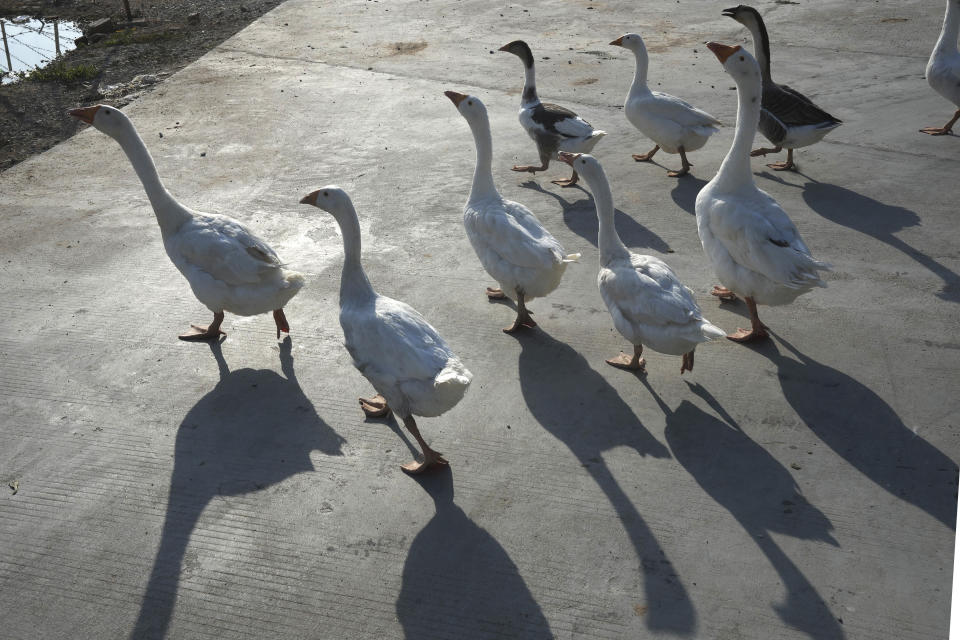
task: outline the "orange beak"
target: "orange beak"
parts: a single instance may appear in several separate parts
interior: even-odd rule
[[[100,107],[100,104],[88,107],[73,109],[68,112],[68,114],[77,118],[88,124],[93,124],[94,118],[96,113]]]
[[[610,45],[621,46],[622,46],[623,36],[621,36],[614,40],[609,43]]]
[[[573,153],[562,151],[558,153],[558,159],[572,167],[575,160],[583,154],[577,153]]]
[[[309,193],[300,200],[300,203],[303,204],[316,205],[318,195],[320,190],[319,189]]]
[[[459,93],[452,91],[445,91],[444,94],[453,102],[455,106],[459,106],[462,101],[468,97],[466,94]]]
[[[722,64],[733,54],[742,48],[739,46],[730,46],[715,42],[708,42],[706,46],[713,52]]]

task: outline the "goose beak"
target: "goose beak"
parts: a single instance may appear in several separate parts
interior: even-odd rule
[[[708,42],[706,45],[716,56],[721,63],[722,64],[733,54],[742,48],[739,46],[730,46],[715,42]]]
[[[577,153],[572,153],[564,151],[560,151],[558,155],[559,160],[573,167],[573,162],[583,154]]]
[[[510,43],[499,48],[498,50],[501,51],[509,52],[509,49]]]
[[[445,91],[444,94],[446,96],[453,102],[455,106],[459,106],[462,101],[468,97],[466,94],[464,94],[452,91]]]
[[[723,16],[728,17],[734,18],[736,14],[739,7],[735,7],[733,8],[728,8],[723,10],[722,13]]]
[[[100,107],[99,105],[82,108],[73,109],[68,112],[71,116],[75,117],[88,124],[93,124],[94,118],[96,113]]]
[[[313,191],[303,197],[299,202],[302,204],[306,204],[316,206],[317,198],[318,194],[320,189]]]
[[[623,36],[621,36],[614,40],[609,43],[609,45],[620,46],[622,46]]]

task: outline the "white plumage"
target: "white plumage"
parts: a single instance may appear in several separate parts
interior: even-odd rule
[[[705,319],[691,292],[668,265],[656,257],[632,253],[622,242],[615,228],[613,200],[608,181],[600,163],[593,156],[561,153],[560,158],[569,163],[584,177],[594,196],[599,224],[598,245],[600,252],[600,268],[598,276],[598,287],[616,328],[636,348],[632,363],[621,359],[607,360],[610,364],[632,368],[643,368],[639,357],[643,345],[662,353],[685,356],[681,372],[693,368],[693,352],[697,344],[725,335],[723,331]]]
[[[247,316],[273,311],[279,337],[280,330],[289,331],[282,309],[306,282],[301,274],[286,269],[274,250],[240,222],[223,215],[201,213],[179,204],[163,186],[149,152],[132,123],[121,111],[104,104],[70,111],[72,115],[86,122],[115,139],[124,150],[140,179],[150,200],[160,227],[165,250],[173,263],[188,281],[196,297],[215,314],[214,323],[207,327],[197,327],[180,337],[184,339],[213,339],[222,333],[219,329],[224,311]]]
[[[928,83],[935,91],[958,107],[960,107],[960,53],[957,48],[958,32],[960,32],[960,0],[948,0],[942,29],[939,39],[930,56],[925,73]],[[944,127],[930,127],[921,129],[921,132],[937,135],[943,135],[950,132],[954,123],[960,118],[960,108]]]
[[[361,263],[361,243],[359,220],[349,195],[337,186],[328,186],[310,193],[300,202],[316,206],[332,214],[340,226],[344,244],[344,261],[340,291],[340,320],[346,346],[355,366],[383,398],[359,400],[368,415],[384,415],[391,410],[402,419],[423,449],[424,461],[403,466],[407,472],[418,473],[431,466],[447,464],[441,454],[431,449],[421,437],[413,416],[436,417],[454,407],[463,397],[473,377],[439,334],[415,309],[405,303],[376,293],[368,280]]]
[[[635,76],[624,105],[624,112],[628,120],[641,132],[656,143],[657,148],[647,154],[633,157],[639,161],[650,160],[659,148],[669,153],[680,153],[685,167],[679,172],[670,172],[674,176],[685,174],[690,166],[684,154],[699,149],[704,146],[710,136],[719,131],[716,127],[720,122],[710,114],[673,95],[657,91],[651,91],[647,84],[648,56],[644,43],[640,35],[632,33],[620,37],[609,44],[626,48],[634,53],[636,61]]]
[[[756,304],[784,305],[815,287],[826,286],[817,272],[830,269],[828,265],[813,258],[792,221],[774,199],[756,187],[750,168],[750,147],[756,132],[760,109],[761,77],[756,60],[742,48],[710,43],[708,47],[715,53],[736,83],[738,91],[738,115],[734,142],[717,174],[699,193],[696,202],[698,232],[705,252],[713,264],[717,276],[726,288],[745,297],[751,314],[752,331],[742,330],[730,337],[739,341],[765,337],[766,332],[756,313]],[[715,293],[723,298],[730,294],[718,288]]]
[[[530,210],[521,204],[504,199],[494,186],[492,172],[492,143],[489,121],[484,104],[476,97],[449,91],[445,93],[451,99],[471,127],[477,148],[477,160],[472,189],[464,209],[464,225],[470,242],[487,273],[497,281],[503,294],[516,301],[518,305],[518,318],[511,330],[535,324],[525,310],[525,303],[534,298],[545,296],[557,288],[568,263],[579,258],[579,254],[566,254],[562,246],[543,226]]]

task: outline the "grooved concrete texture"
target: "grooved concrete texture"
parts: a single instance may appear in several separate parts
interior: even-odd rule
[[[639,379],[602,362],[627,344],[616,334],[596,289],[596,220],[588,193],[549,184],[567,170],[560,165],[531,180],[508,170],[537,156],[516,120],[522,74],[519,59],[493,50],[516,37],[528,40],[536,55],[541,97],[569,106],[611,134],[595,148],[613,184],[619,230],[628,246],[664,257],[696,292],[709,318],[730,331],[744,322],[742,305],[720,307],[707,293],[714,282],[691,216],[696,191],[712,176],[732,140],[735,98],[731,82],[702,41],[744,42],[747,33],[714,3],[565,1],[530,3],[290,0],[126,109],[150,147],[167,187],[190,207],[233,215],[262,233],[310,284],[287,308],[293,341],[276,343],[270,316],[226,319],[228,338],[219,348],[176,341],[177,332],[209,317],[165,256],[147,200],[117,143],[93,129],[0,175],[0,412],[0,620],[3,638],[556,638],[924,639],[946,636],[956,507],[959,264],[957,222],[958,139],[924,137],[916,129],[946,122],[954,108],[930,90],[921,76],[943,15],[940,2],[761,3],[773,40],[774,77],[803,91],[846,122],[822,144],[796,153],[802,173],[772,174],[756,159],[757,182],[783,203],[817,256],[834,264],[828,285],[788,307],[761,310],[776,339],[753,349],[721,341],[699,348],[695,372],[679,377],[680,359],[647,353],[649,375]],[[452,472],[413,481],[398,469],[413,454],[395,422],[364,421],[355,399],[370,388],[349,363],[336,316],[341,244],[330,216],[296,203],[305,192],[335,182],[351,191],[361,217],[367,270],[377,290],[413,304],[438,328],[477,376],[465,400],[447,416],[420,421],[425,436],[452,461]],[[528,204],[568,250],[584,253],[555,294],[531,304],[541,329],[510,338],[500,332],[513,313],[482,295],[488,283],[460,225],[475,159],[469,128],[441,92],[470,91],[486,101],[494,129],[495,178],[506,196]],[[620,108],[633,74],[632,55],[605,43],[628,31],[641,31],[651,48],[651,83],[709,110],[730,125],[692,157],[693,176],[674,181],[661,166],[634,163],[629,156],[653,146],[627,123]]]

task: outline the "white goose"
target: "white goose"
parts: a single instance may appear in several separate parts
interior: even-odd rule
[[[814,259],[793,223],[775,200],[756,186],[750,168],[750,148],[756,132],[761,108],[761,74],[756,59],[739,46],[730,46],[711,42],[706,45],[713,51],[738,86],[738,111],[734,141],[716,176],[699,192],[695,207],[699,234],[703,247],[724,287],[714,287],[713,294],[723,299],[732,299],[736,293],[744,296],[750,313],[751,330],[740,329],[727,338],[739,342],[765,338],[768,334],[757,313],[757,304],[785,305],[813,288],[827,286],[819,277],[818,270],[829,270],[829,265]]]
[[[668,265],[656,257],[632,253],[622,242],[615,228],[613,199],[608,181],[600,163],[590,155],[559,152],[560,159],[569,164],[584,178],[593,194],[599,223],[598,242],[600,257],[598,287],[616,328],[634,347],[633,357],[623,354],[605,361],[614,367],[644,371],[644,360],[641,356],[644,345],[662,353],[683,356],[681,372],[694,369],[694,348],[700,343],[725,335],[724,331],[705,319],[691,292]]]
[[[473,377],[433,327],[414,309],[405,303],[380,295],[373,290],[361,263],[361,241],[359,221],[350,196],[338,186],[327,186],[312,192],[301,199],[301,203],[313,205],[331,214],[340,226],[344,245],[344,260],[340,291],[340,321],[347,349],[356,367],[380,394],[370,399],[359,399],[362,408],[368,416],[382,416],[392,410],[400,418],[423,450],[423,461],[401,466],[408,473],[419,473],[433,466],[444,466],[448,464],[440,453],[430,448],[421,435],[413,416],[436,417],[454,407],[463,397]]]
[[[182,205],[164,188],[148,150],[129,119],[120,111],[105,104],[70,110],[70,114],[102,131],[117,141],[131,162],[147,193],[159,224],[165,249],[170,259],[188,281],[196,297],[214,313],[214,322],[205,327],[193,325],[191,330],[179,336],[182,340],[210,340],[226,334],[220,329],[225,311],[244,316],[257,315],[272,310],[279,338],[281,331],[290,332],[282,307],[303,287],[304,279],[301,274],[286,269],[272,248],[239,222],[223,215],[199,213]]]
[[[715,127],[721,122],[711,115],[670,94],[650,90],[647,83],[647,75],[649,59],[645,45],[640,35],[629,32],[609,44],[623,47],[633,52],[636,60],[635,76],[624,105],[624,111],[627,118],[638,130],[654,141],[656,146],[646,154],[633,154],[633,159],[639,162],[651,161],[659,149],[671,154],[680,153],[682,168],[678,171],[668,171],[668,177],[678,177],[687,174],[691,166],[685,154],[703,147],[711,135],[719,130]]]
[[[485,269],[500,285],[498,289],[488,288],[487,295],[492,299],[508,297],[517,302],[517,316],[512,326],[502,329],[508,333],[537,326],[524,305],[533,298],[545,296],[557,288],[568,263],[578,260],[580,254],[566,255],[562,246],[542,225],[532,212],[522,204],[504,199],[494,185],[492,173],[492,136],[485,106],[478,98],[447,90],[444,94],[451,100],[469,124],[476,144],[477,160],[471,192],[464,207],[464,225],[471,244]]]
[[[942,127],[925,127],[919,131],[932,135],[946,135],[952,131],[952,127],[960,117],[960,53],[957,48],[958,32],[960,32],[960,0],[948,0],[941,34],[927,64],[926,77],[929,84],[935,91],[957,106],[958,110],[947,124]]]
[[[550,160],[555,158],[558,151],[589,153],[601,138],[606,135],[605,131],[595,129],[573,111],[555,104],[541,102],[537,93],[535,78],[534,58],[528,45],[523,40],[516,40],[505,45],[498,50],[511,53],[519,57],[523,62],[525,70],[525,78],[519,115],[520,123],[537,145],[542,166],[520,165],[512,167],[513,171],[534,173],[548,169]],[[556,180],[550,181],[562,187],[569,187],[577,183],[577,174],[575,170],[570,179],[564,180]]]

